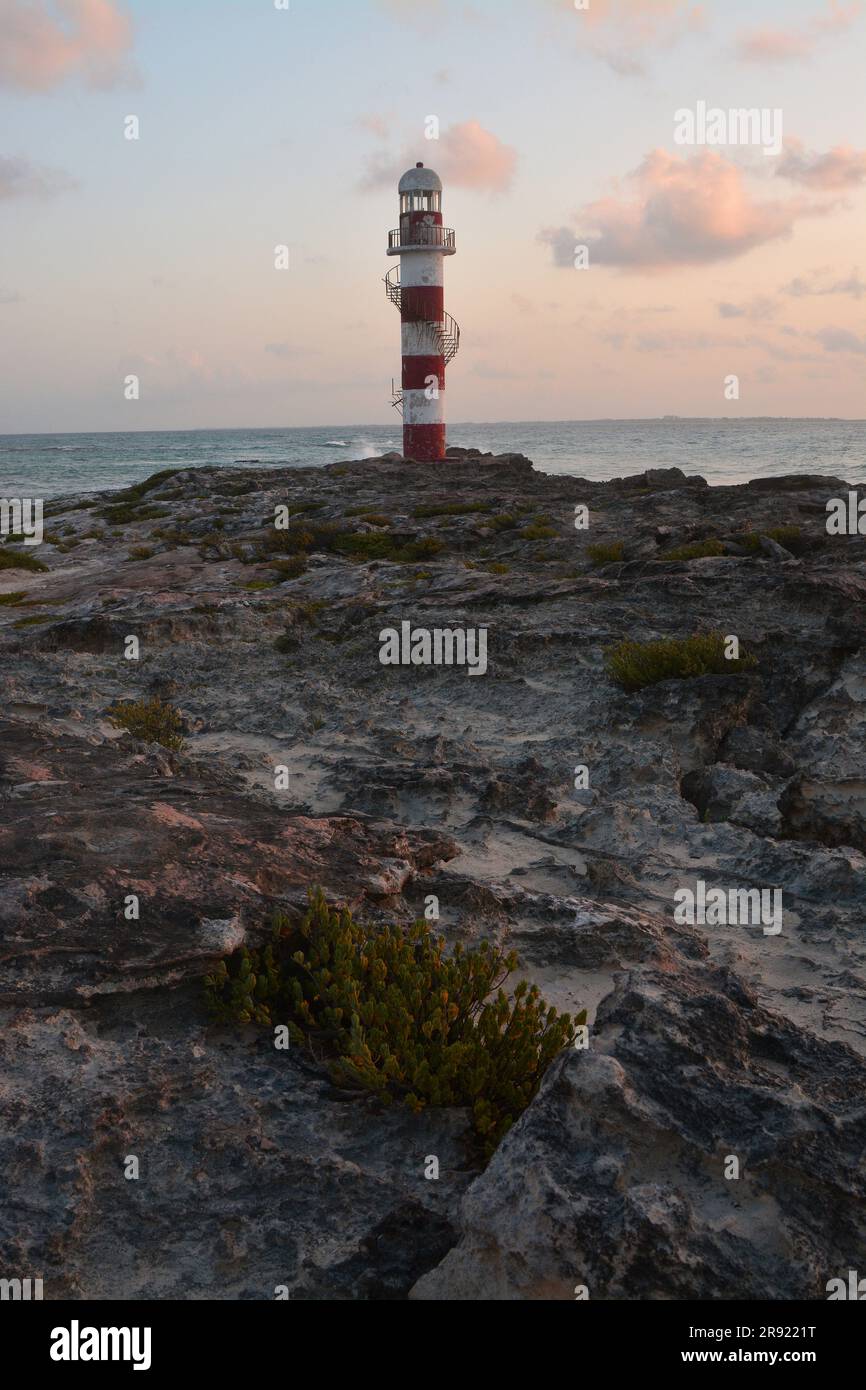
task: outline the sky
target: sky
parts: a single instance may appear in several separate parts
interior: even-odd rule
[[[445,260],[446,308],[462,327],[461,351],[447,371],[447,417],[453,421],[779,415],[862,417],[866,335],[865,5],[852,0],[293,0],[0,0],[0,433],[369,424],[391,422],[390,384],[400,370],[399,316],[385,296],[387,232],[398,223],[396,180],[419,159],[441,173],[445,224],[456,231],[457,254]],[[742,108],[763,112],[763,130],[741,129],[727,115]],[[720,113],[703,131],[696,116],[701,104]],[[128,377],[138,377],[138,399],[127,399]],[[288,269],[276,266],[279,246],[288,247]]]

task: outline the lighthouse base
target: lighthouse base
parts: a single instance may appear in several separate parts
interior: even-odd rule
[[[444,460],[446,445],[446,431],[444,423],[429,423],[425,424],[403,424],[403,457],[423,462]]]

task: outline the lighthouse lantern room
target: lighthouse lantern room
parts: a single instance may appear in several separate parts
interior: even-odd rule
[[[403,175],[398,186],[400,202],[399,227],[389,234],[388,255],[401,258],[384,279],[388,297],[400,310],[402,346],[402,389],[394,394],[394,405],[403,411],[403,457],[422,461],[443,460],[446,446],[444,412],[445,367],[458,351],[460,331],[454,320],[444,309],[444,257],[456,253],[454,230],[443,227],[441,207],[442,183],[437,174],[420,163]]]

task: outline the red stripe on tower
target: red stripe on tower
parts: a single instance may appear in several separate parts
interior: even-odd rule
[[[444,459],[446,446],[444,411],[445,367],[457,351],[460,330],[444,309],[443,267],[444,257],[455,253],[454,232],[442,226],[441,179],[420,163],[403,175],[399,184],[400,206],[400,226],[390,233],[388,255],[400,256],[399,271],[390,271],[385,281],[390,299],[401,308],[402,390],[394,402],[403,408],[403,454],[405,458],[431,462]]]

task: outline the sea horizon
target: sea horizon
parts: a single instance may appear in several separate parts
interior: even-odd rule
[[[657,417],[598,417],[594,419],[456,422],[448,428],[448,444],[495,453],[524,453],[540,471],[606,480],[657,467],[678,467],[703,476],[713,485],[729,485],[789,473],[824,473],[854,482],[866,479],[866,420],[842,417],[782,416],[723,417],[666,415]],[[346,458],[370,458],[401,449],[400,419],[392,423],[306,426],[22,432],[0,434],[0,485],[6,493],[47,497],[121,489],[162,468],[218,467],[320,467]]]

